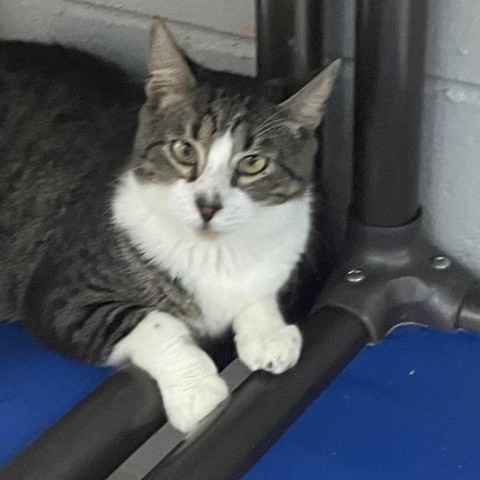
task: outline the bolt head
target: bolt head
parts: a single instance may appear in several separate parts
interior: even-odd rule
[[[451,265],[451,260],[446,256],[442,255],[438,255],[431,258],[431,265],[434,269],[439,270],[444,270],[448,269]]]
[[[346,273],[345,278],[346,281],[353,284],[360,283],[365,280],[366,276],[365,272],[361,269],[353,269]]]

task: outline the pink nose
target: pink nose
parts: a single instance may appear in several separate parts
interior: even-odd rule
[[[199,210],[202,217],[205,222],[209,222],[214,216],[221,208],[222,207],[210,207],[204,206],[206,207],[199,207]]]
[[[215,215],[218,211],[222,209],[222,205],[218,202],[210,203],[201,198],[196,200],[196,204],[202,218],[206,223],[210,221]]]

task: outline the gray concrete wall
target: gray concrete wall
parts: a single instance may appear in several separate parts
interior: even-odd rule
[[[434,240],[447,252],[456,256],[470,268],[480,275],[480,2],[476,0],[430,0],[423,126],[421,195],[425,213],[425,228]],[[207,66],[253,75],[255,70],[254,0],[0,0],[0,37],[32,39],[48,42],[55,41],[79,46],[122,64],[139,76],[144,74],[147,43],[147,33],[151,15],[159,14],[167,18],[174,33],[182,47],[194,58]],[[326,127],[327,173],[336,180],[331,186],[331,193],[340,214],[348,204],[351,167],[352,107],[354,0],[327,0],[327,38],[325,49],[329,59],[339,56],[346,58],[341,80],[335,93]]]

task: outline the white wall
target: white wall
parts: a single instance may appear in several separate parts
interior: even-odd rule
[[[473,0],[430,0],[432,13],[429,30],[428,59],[428,74],[425,87],[425,112],[423,130],[423,149],[422,196],[426,214],[425,227],[445,249],[458,257],[471,269],[480,275],[480,2]]]
[[[148,40],[148,29],[153,15],[160,15],[166,18],[178,42],[189,55],[212,68],[229,70],[255,75],[254,6],[253,0],[90,0],[0,0],[0,38],[18,38],[48,42],[57,42],[74,45],[101,55],[125,66],[137,75],[143,75],[145,71]]]
[[[424,106],[421,193],[425,214],[425,228],[444,250],[455,255],[480,275],[480,2],[476,0],[430,0]],[[255,71],[254,0],[0,0],[0,37],[62,42],[79,46],[122,64],[138,75],[144,75],[148,27],[151,15],[159,14],[170,20],[170,25],[181,46],[197,60],[213,68],[224,69],[253,75]],[[351,156],[354,0],[327,0],[327,41],[325,46],[328,58],[343,56],[346,60],[341,81],[336,91],[326,128],[326,150],[328,158],[328,169],[333,178],[351,178]],[[339,212],[345,208],[349,197],[348,180],[332,185],[332,196],[339,206]]]

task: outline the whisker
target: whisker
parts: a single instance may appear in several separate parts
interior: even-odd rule
[[[283,113],[287,107],[288,106],[282,105],[277,105],[277,108],[275,112],[274,112],[263,121],[256,130],[257,134],[264,128],[268,126],[273,122],[272,118],[273,119],[277,116]],[[283,118],[281,119],[276,119],[275,122],[280,122],[284,121]]]
[[[133,168],[130,168],[119,176],[110,182],[109,181],[109,186],[114,186],[120,182],[123,179],[131,172],[133,172],[141,168],[141,165],[139,165]]]
[[[276,128],[282,125],[285,122],[282,120],[278,120],[280,121],[272,122],[271,122],[260,130],[256,132],[256,135],[261,135],[270,130],[274,128]]]
[[[258,129],[260,129],[266,124],[273,118],[279,114],[281,112],[279,111],[275,111],[274,113],[270,115],[259,125]]]
[[[264,128],[261,132],[257,132],[256,135],[263,135],[270,130],[278,128],[283,122],[283,118],[282,120],[274,124],[273,122],[270,124],[269,124],[268,128]]]

